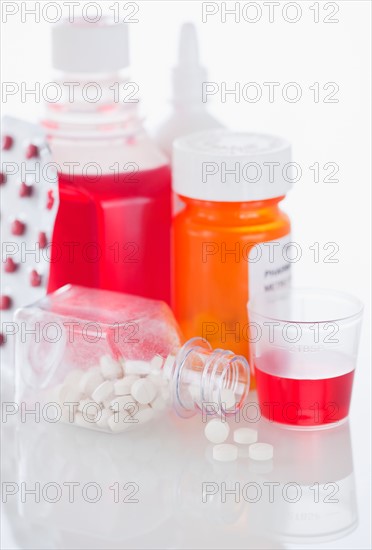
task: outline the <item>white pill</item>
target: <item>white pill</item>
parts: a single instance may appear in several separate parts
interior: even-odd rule
[[[255,443],[249,446],[249,458],[254,459],[252,460],[262,461],[269,460],[273,458],[273,446],[269,444],[265,443]]]
[[[152,372],[156,371],[160,371],[163,365],[164,360],[161,356],[157,355],[156,355],[151,359],[150,364],[150,371]]]
[[[108,355],[105,355],[100,358],[100,364],[102,376],[107,380],[112,380],[123,377],[123,372],[120,363]]]
[[[138,403],[143,404],[147,404],[151,402],[155,398],[157,391],[156,387],[149,379],[144,378],[138,380],[133,384],[131,389],[131,393],[133,397]]]
[[[100,408],[99,404],[96,402],[91,399],[93,398],[86,398],[81,400],[77,409],[77,410],[81,412],[85,409],[86,411],[88,410],[90,405],[92,405],[92,411],[94,407],[96,409]],[[88,414],[92,414],[90,413],[88,412]]]
[[[168,371],[171,371],[174,365],[174,364],[176,357],[173,355],[168,355],[164,363],[163,370],[166,373],[168,373]]]
[[[139,376],[132,375],[130,376],[125,376],[124,378],[117,380],[114,384],[114,391],[115,395],[129,395],[131,391],[132,386],[135,381],[139,380]]]
[[[112,432],[119,432],[127,430],[131,425],[130,423],[126,422],[125,423],[125,419],[122,414],[116,413],[114,413],[108,418],[107,423]]]
[[[212,419],[205,425],[204,433],[206,437],[210,442],[218,444],[223,442],[227,439],[230,430],[227,422],[223,422],[218,419]]]
[[[134,375],[143,376],[149,374],[150,370],[150,365],[148,362],[140,360],[126,360],[125,363],[125,374],[128,375]]]
[[[257,442],[258,437],[258,433],[256,430],[248,428],[239,428],[235,430],[234,431],[233,438],[235,442],[240,444],[249,445],[254,443]]]
[[[86,417],[87,419],[96,421],[99,417],[101,412],[101,406],[97,403],[93,401],[91,400],[93,399],[87,399],[81,401],[78,407],[78,411],[82,413],[85,419]]]
[[[105,380],[99,385],[98,385],[92,393],[92,396],[93,400],[99,403],[104,401],[110,397],[113,394],[114,386],[113,382],[109,380]]]
[[[114,413],[111,410],[107,409],[102,409],[101,414],[101,415],[97,421],[96,423],[99,428],[106,429],[109,427],[108,422],[108,421]]]
[[[130,395],[127,395],[123,396],[118,396],[114,398],[110,401],[110,406],[109,408],[114,411],[119,411],[123,409],[127,410],[130,414],[131,409],[133,409],[136,405],[134,398]],[[126,406],[130,404],[132,405],[132,407],[128,406]]]
[[[238,449],[235,445],[229,444],[218,444],[213,447],[213,459],[219,461],[223,462],[234,461],[238,458]]]
[[[155,386],[159,387],[163,386],[168,385],[168,382],[163,378],[162,371],[153,371],[155,372],[151,372],[147,378],[148,378],[148,380],[152,382]]]
[[[79,384],[79,388],[82,392],[88,396],[91,396],[93,392],[104,380],[103,376],[101,374],[99,367],[94,367],[87,370],[82,376]]]
[[[235,394],[231,389],[225,388],[220,391],[218,390],[214,392],[214,396],[216,403],[221,403],[223,409],[234,409],[236,406],[236,401]]]

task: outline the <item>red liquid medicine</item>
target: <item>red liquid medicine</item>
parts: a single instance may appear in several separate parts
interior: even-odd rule
[[[118,291],[169,301],[170,276],[169,272],[170,254],[171,187],[169,166],[165,166],[155,169],[135,172],[130,174],[104,175],[97,179],[77,175],[71,178],[67,175],[59,174],[59,187],[60,203],[53,232],[51,262],[48,291],[52,292],[67,283]]]
[[[354,373],[354,366],[351,360],[337,352],[324,352],[304,357],[304,353],[291,355],[281,351],[272,351],[256,359],[255,370],[258,398],[262,415],[271,421],[289,425],[304,426],[319,426],[338,422],[347,417],[349,411]]]

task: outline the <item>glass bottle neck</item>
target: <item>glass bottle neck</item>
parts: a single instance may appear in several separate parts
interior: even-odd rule
[[[245,401],[249,390],[250,375],[249,366],[245,358],[227,350],[217,349],[213,350],[209,343],[202,338],[192,338],[181,347],[176,356],[169,356],[164,365],[164,377],[169,380],[173,406],[178,414],[183,417],[188,417],[200,412],[208,415],[219,414],[235,414]]]

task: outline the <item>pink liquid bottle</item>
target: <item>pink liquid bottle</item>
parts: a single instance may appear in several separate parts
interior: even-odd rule
[[[44,124],[58,173],[59,197],[60,202],[52,238],[50,271],[48,291],[52,292],[63,285],[69,283],[135,294],[169,302],[171,197],[170,168],[167,160],[145,132],[137,112],[139,88],[137,84],[129,80],[128,30],[126,24],[88,23],[81,21],[70,23],[66,21],[53,27],[53,66],[56,72],[55,89],[59,95],[55,101],[48,101]]]

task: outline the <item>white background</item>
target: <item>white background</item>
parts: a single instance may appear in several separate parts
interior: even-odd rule
[[[369,1],[339,1],[338,23],[327,24],[322,21],[331,11],[320,2],[320,23],[314,23],[313,2],[300,2],[303,17],[296,23],[287,23],[282,16],[283,1],[276,9],[274,23],[268,21],[268,10],[261,1],[262,15],[257,23],[237,22],[229,15],[225,23],[221,22],[221,11],[203,23],[201,1],[169,2],[139,2],[139,23],[130,24],[130,37],[133,80],[139,83],[142,103],[141,109],[147,116],[150,130],[167,115],[169,106],[171,68],[176,62],[178,30],[183,21],[194,21],[198,30],[202,62],[208,69],[208,80],[232,87],[237,83],[257,82],[261,84],[263,94],[260,101],[251,103],[228,96],[225,103],[217,93],[209,105],[211,112],[229,128],[280,134],[293,143],[293,159],[303,167],[303,175],[283,204],[292,219],[293,239],[301,244],[304,256],[294,267],[295,284],[302,286],[318,286],[348,291],[362,299],[366,307],[350,422],[359,509],[359,527],[345,539],[320,546],[327,548],[369,548],[370,440],[370,192],[371,185],[370,160],[371,143],[370,136],[370,27],[371,5]],[[2,24],[2,80],[20,83],[48,82],[51,78],[50,55],[50,24],[42,20],[36,24],[32,16],[27,16],[27,23],[21,23],[20,12]],[[2,105],[3,113],[26,118],[35,122],[42,114],[42,105],[31,102],[21,103],[18,95]],[[308,167],[316,163],[336,162],[339,166],[338,183],[314,182],[313,173]],[[23,547],[8,525],[3,542],[3,548],[35,548],[31,530]],[[296,104],[285,101],[281,94],[282,86],[289,82],[296,82],[302,87],[302,97]],[[325,93],[322,88],[327,82],[335,82],[339,87],[336,103],[322,103]],[[331,242],[338,246],[337,263],[325,263],[322,247]],[[268,93],[263,82],[280,82],[273,104],[268,101]],[[321,102],[315,104],[313,92],[309,88],[315,81],[320,83]],[[309,246],[320,243],[321,261],[316,264]],[[140,543],[155,548],[164,539],[154,537]],[[195,540],[195,545],[215,545],[212,529],[208,543]],[[80,548],[78,539],[71,537],[68,548]],[[113,2],[99,2],[106,11]]]

